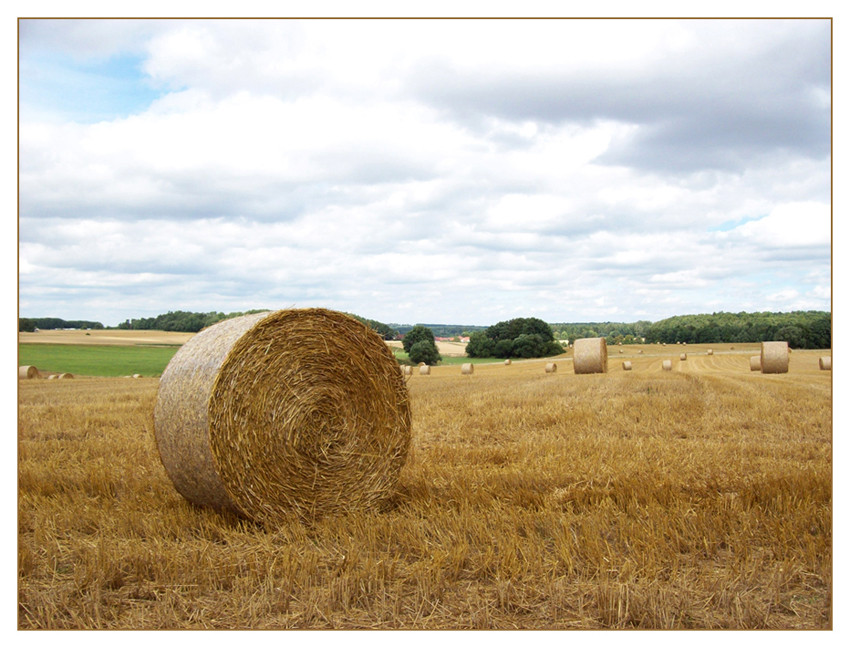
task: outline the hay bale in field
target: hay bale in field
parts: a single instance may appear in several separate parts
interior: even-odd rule
[[[672,361],[670,360],[665,360],[663,361],[662,362],[662,370],[665,371],[672,371]]]
[[[403,367],[402,365],[402,371],[403,375],[407,376],[411,376],[412,374],[412,367],[408,365],[404,365]]]
[[[579,374],[602,373],[607,373],[607,363],[608,359],[606,339],[598,336],[598,338],[589,338],[579,339],[575,341],[574,357],[574,373]]]
[[[550,362],[546,364],[544,369],[545,373],[555,373],[557,370],[557,364],[553,362]]]
[[[427,365],[423,364],[419,366],[419,374],[422,375],[430,375],[430,373],[431,367]]]
[[[141,374],[134,374],[133,373],[132,378],[137,379],[142,377]]]
[[[686,361],[687,359],[687,355],[686,353],[682,353],[681,355],[680,353],[680,361]]]
[[[623,361],[622,364],[622,369],[626,371],[631,371],[632,369],[632,363],[629,361]]]
[[[507,366],[512,364],[512,363],[511,359],[506,359],[503,364]]]
[[[643,354],[643,350],[641,349],[640,351],[639,349],[637,353],[639,354]]]
[[[760,356],[761,368],[761,372],[764,374],[787,373],[789,364],[788,349],[787,341],[770,341],[761,343],[761,352]]]
[[[831,370],[831,356],[819,357],[819,370]]]
[[[51,374],[47,376],[47,379],[50,380],[58,378],[58,375],[56,374]]]
[[[713,351],[712,349],[708,349],[706,353],[708,355],[713,355]]]
[[[750,365],[750,371],[761,371],[761,360],[760,356],[751,356],[749,361]]]
[[[19,379],[34,379],[39,377],[39,372],[35,366],[27,365],[25,366],[19,366]]]
[[[74,375],[70,373],[62,373],[58,375],[59,380],[60,379],[73,379]]]
[[[619,353],[622,354],[624,353],[624,350],[623,349],[619,349]]]
[[[190,502],[232,512],[259,522],[274,523],[296,514],[307,519],[354,509],[379,508],[393,492],[409,450],[411,418],[407,388],[395,357],[377,333],[348,315],[324,309],[297,309],[246,315],[220,322],[199,332],[178,350],[161,376],[154,415],[156,441],[162,462],[176,489]]]
[[[461,367],[461,373],[464,375],[469,375],[473,374],[474,370],[474,365],[471,363],[464,363]]]

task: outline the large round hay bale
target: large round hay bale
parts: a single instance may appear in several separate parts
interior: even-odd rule
[[[419,374],[422,375],[430,375],[431,367],[428,365],[422,364],[419,368]]]
[[[824,370],[831,370],[831,356],[819,357],[819,369]]]
[[[662,362],[662,370],[665,371],[672,371],[672,361],[670,360],[665,360],[663,361]]]
[[[681,355],[680,353],[680,361],[686,361],[687,359],[687,355],[686,353],[682,353]]]
[[[629,361],[623,361],[622,364],[622,369],[626,371],[631,371],[632,369],[632,363]]]
[[[545,373],[555,373],[557,370],[557,364],[553,362],[550,362],[545,365]]]
[[[471,363],[464,363],[461,367],[461,373],[464,375],[469,375],[473,374],[474,370],[474,365]]]
[[[297,309],[253,314],[226,320],[199,332],[178,350],[161,376],[155,409],[155,437],[163,465],[178,491],[190,502],[236,513],[259,522],[273,523],[295,514],[306,518],[379,507],[393,492],[409,449],[411,418],[407,389],[396,359],[377,333],[345,314],[323,309]]]
[[[761,360],[760,356],[751,356],[749,361],[750,365],[750,371],[761,371]]]
[[[576,374],[604,373],[607,372],[607,363],[608,359],[606,342],[605,338],[599,337],[597,338],[589,338],[579,339],[575,341],[574,355],[574,370]]]
[[[765,374],[787,373],[789,364],[788,347],[787,342],[783,341],[770,341],[761,343],[761,352],[760,356],[761,366],[761,372]]]
[[[36,367],[29,365],[24,366],[19,366],[19,379],[33,379],[39,377],[39,373]]]

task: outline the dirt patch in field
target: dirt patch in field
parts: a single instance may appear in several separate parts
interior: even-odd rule
[[[47,330],[35,332],[19,332],[19,343],[71,344],[90,345],[123,346],[142,346],[157,345],[170,346],[181,345],[192,337],[195,333],[171,332],[148,330]]]

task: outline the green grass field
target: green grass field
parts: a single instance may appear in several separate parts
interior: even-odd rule
[[[65,372],[83,376],[93,376],[112,377],[125,375],[140,374],[144,376],[156,376],[161,374],[179,347],[137,346],[62,345],[58,344],[19,344],[19,365],[33,365],[41,371],[54,372]]]
[[[504,359],[492,357],[482,358],[471,358],[464,356],[442,356],[442,360],[440,361],[440,365],[459,365],[467,363],[479,364],[490,363],[503,363]],[[409,362],[409,358],[408,354],[399,348],[392,347],[391,350],[394,354],[397,360],[405,363]]]

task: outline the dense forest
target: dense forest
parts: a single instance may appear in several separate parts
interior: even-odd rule
[[[65,320],[60,318],[50,317],[45,317],[41,318],[19,318],[19,331],[32,332],[37,329],[44,330],[69,329],[103,329],[104,325],[98,322],[79,320]]]
[[[831,313],[819,311],[796,311],[788,313],[758,312],[754,313],[736,313],[720,312],[709,314],[676,316],[653,323],[646,331],[646,342],[686,343],[757,342],[775,340],[787,341],[792,348],[809,348],[822,349],[831,348]]]
[[[717,312],[710,314],[684,315],[671,317],[654,323],[642,320],[631,323],[606,322],[570,323],[548,324],[555,340],[571,340],[590,337],[605,337],[609,344],[651,343],[660,342],[670,343],[683,342],[691,343],[754,342],[777,340],[787,341],[792,348],[831,348],[831,313],[822,311],[796,311],[785,313],[768,312],[740,313]],[[268,309],[256,309],[243,312],[224,313],[220,312],[199,313],[182,311],[173,311],[150,318],[128,319],[116,327],[122,329],[144,329],[186,332],[195,332],[220,321],[245,314],[261,312]],[[506,338],[500,328],[508,327],[508,323],[502,322],[490,327],[440,324],[427,326],[438,338],[481,333],[476,338],[477,343],[489,338],[494,345]],[[79,329],[103,329],[103,323],[47,317],[43,318],[19,318],[19,331],[26,331],[74,328]],[[355,318],[374,329],[383,339],[390,340],[411,331],[412,325],[387,324],[350,314]],[[519,318],[511,322],[527,322],[536,318]],[[543,332],[543,342],[550,342],[548,332]],[[508,337],[512,341],[521,334],[517,333]],[[529,335],[542,333],[536,330],[524,334]],[[523,337],[522,344],[529,342]]]
[[[550,325],[537,318],[516,318],[496,323],[483,331],[476,331],[471,335],[466,350],[468,357],[530,358],[561,354],[565,350],[554,339],[554,335]]]

